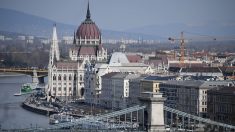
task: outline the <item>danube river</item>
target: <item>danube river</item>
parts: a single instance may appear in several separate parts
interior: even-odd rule
[[[26,110],[21,107],[21,103],[23,102],[26,97],[26,95],[22,96],[14,96],[14,93],[18,93],[22,84],[27,83],[32,81],[30,76],[22,75],[12,75],[14,74],[4,75],[0,74],[0,128],[3,129],[18,129],[34,127],[48,127],[49,125],[49,118],[46,116],[34,113]]]

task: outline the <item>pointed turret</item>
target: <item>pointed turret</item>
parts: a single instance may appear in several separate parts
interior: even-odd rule
[[[59,51],[58,42],[56,28],[56,24],[54,24],[53,27],[52,38],[50,51],[49,56],[49,62],[48,66],[51,67],[52,67],[55,61],[59,61],[60,59],[60,55]]]
[[[54,24],[53,27],[52,40],[53,41],[57,41],[57,35],[56,28],[56,24]]]
[[[88,0],[88,5],[87,9],[86,20],[90,20],[91,16],[89,6],[89,2]]]
[[[55,58],[53,58],[57,60],[55,61],[59,61],[60,59],[60,55],[58,43],[57,35],[56,28],[56,24],[54,24],[53,29],[52,39],[52,43],[53,47],[52,52],[54,52],[54,53]]]
[[[51,92],[52,86],[52,75],[53,71],[52,73],[53,68],[52,70],[54,63],[55,65],[55,62],[60,60],[60,56],[58,44],[58,41],[56,29],[56,24],[54,24],[53,27],[53,29],[51,41],[51,45],[49,55],[48,73],[48,86],[46,91],[47,93],[47,97],[48,95],[47,99],[49,99],[46,101],[49,101],[50,97],[49,97]]]

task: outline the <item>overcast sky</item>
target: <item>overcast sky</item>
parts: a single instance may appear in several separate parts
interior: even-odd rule
[[[211,22],[220,22],[226,24],[235,24],[235,0],[90,0],[91,19],[96,22],[98,26],[104,29],[119,30],[123,30],[150,25],[154,25],[174,23],[181,23],[188,24],[196,26]],[[86,13],[87,4],[88,0],[0,0],[0,8],[5,8],[12,9],[39,16],[53,20],[57,22],[61,22],[66,24],[79,25],[84,20]]]

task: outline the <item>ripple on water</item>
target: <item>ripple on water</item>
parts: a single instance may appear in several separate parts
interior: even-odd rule
[[[20,129],[34,127],[48,127],[49,125],[48,121],[48,117],[28,111],[22,108],[21,104],[28,95],[24,96],[13,96],[15,92],[16,93],[19,92],[20,88],[23,83],[27,83],[32,81],[30,76],[22,75],[15,75],[13,74],[4,76],[2,73],[0,76],[0,124],[2,129]]]

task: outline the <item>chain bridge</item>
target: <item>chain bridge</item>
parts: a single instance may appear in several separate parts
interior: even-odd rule
[[[92,116],[86,116],[82,118],[76,119],[71,122],[61,123],[53,125],[47,128],[39,128],[23,129],[26,131],[51,131],[64,129],[77,130],[102,130],[106,131],[111,130],[115,131],[118,130],[127,130],[150,131],[235,131],[235,126],[223,123],[218,122],[183,112],[163,105],[164,99],[160,93],[156,93],[152,94],[152,95],[148,93],[149,97],[141,97],[143,101],[143,105],[138,105],[134,106],[124,109],[104,114],[100,115]]]
[[[32,76],[32,82],[37,83],[44,83],[44,76],[45,78],[48,74],[48,70],[46,69],[29,68],[28,68],[0,68],[0,72],[3,73],[17,73],[24,74]]]

